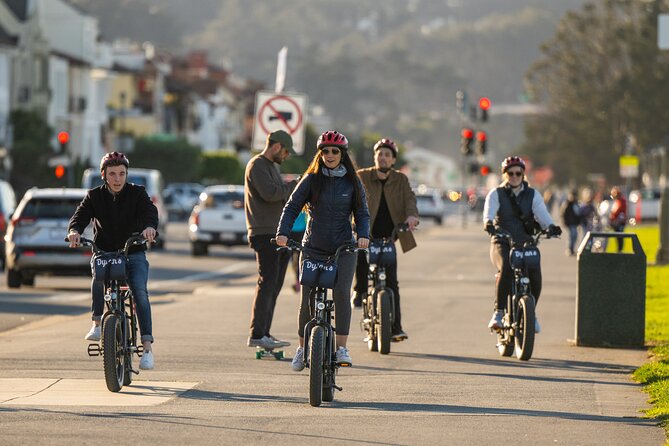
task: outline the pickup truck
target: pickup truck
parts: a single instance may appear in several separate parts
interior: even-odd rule
[[[218,185],[206,187],[200,196],[198,203],[194,206],[189,219],[189,237],[191,245],[191,255],[196,256],[204,256],[208,254],[209,247],[213,245],[222,245],[226,246],[243,245],[248,244],[244,205],[244,187],[239,185]]]

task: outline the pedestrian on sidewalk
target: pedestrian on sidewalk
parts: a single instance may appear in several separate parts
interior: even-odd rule
[[[274,235],[283,208],[296,184],[297,179],[285,184],[280,174],[279,165],[293,153],[293,142],[291,137],[286,131],[278,130],[268,135],[264,150],[250,160],[246,167],[244,182],[244,202],[249,244],[256,254],[258,277],[250,324],[250,335],[247,342],[248,347],[275,348],[288,346],[290,343],[276,339],[270,333],[274,310],[278,296],[283,284],[287,267],[290,260],[290,253],[278,250],[269,242]]]
[[[581,222],[581,215],[580,206],[577,199],[577,191],[573,190],[568,193],[567,200],[563,203],[560,214],[563,222],[568,229],[569,232],[568,237],[568,246],[566,254],[570,256],[575,256],[575,247],[578,237],[578,227]]]
[[[613,187],[610,192],[610,196],[613,201],[610,209],[609,220],[609,225],[614,232],[624,232],[627,218],[627,202],[621,191],[618,187]],[[618,252],[622,252],[624,243],[624,237],[616,237]]]

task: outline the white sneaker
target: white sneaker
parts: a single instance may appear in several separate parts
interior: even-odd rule
[[[298,346],[292,360],[291,366],[293,370],[293,371],[298,372],[302,371],[305,367],[304,360],[304,351],[303,347],[299,346]]]
[[[541,332],[541,328],[537,318],[535,314],[535,334],[537,334]]]
[[[336,356],[336,361],[339,366],[348,366],[348,367],[352,366],[352,361],[350,356],[349,351],[346,347],[341,346],[337,349]]]
[[[90,330],[85,336],[84,340],[95,341],[100,341],[101,337],[101,326],[94,323]]]
[[[493,313],[491,320],[489,321],[488,328],[494,330],[498,330],[502,328],[503,327],[503,323],[502,321],[504,313],[500,310],[498,310]]]
[[[148,351],[143,353],[139,364],[139,368],[145,370],[152,370],[154,367],[154,359],[153,355],[151,351]]]

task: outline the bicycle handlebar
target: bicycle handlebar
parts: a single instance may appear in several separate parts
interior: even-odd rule
[[[133,246],[143,245],[144,244],[148,245],[149,241],[143,237],[140,233],[133,233],[126,241],[123,248],[116,251],[117,252],[122,252],[126,255],[128,254],[128,250]],[[93,240],[81,236],[79,245],[91,247],[93,252],[97,253],[101,252]],[[69,243],[69,238],[65,236],[64,241]]]
[[[336,261],[342,252],[353,253],[362,251],[363,252],[368,252],[367,248],[360,248],[356,245],[352,243],[345,243],[337,248],[334,254],[328,257],[328,260],[334,259]],[[286,246],[278,246],[277,250],[306,251],[304,252],[314,251],[313,249],[305,246],[295,240],[288,238]],[[276,238],[271,238],[269,243],[276,245]]]
[[[530,235],[530,236],[535,246],[538,244],[539,240],[543,235],[545,239],[556,238],[559,236],[555,235],[551,235],[548,229],[543,229],[534,235]],[[516,243],[512,238],[511,234],[501,229],[497,229],[494,235],[499,237],[504,238],[509,241],[510,245],[514,246]]]

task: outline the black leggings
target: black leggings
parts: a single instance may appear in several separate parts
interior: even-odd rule
[[[509,256],[510,248],[507,243],[491,243],[490,256],[492,263],[498,270],[496,281],[496,310],[505,310],[507,303],[507,297],[511,292],[513,277],[513,272],[510,266]],[[542,288],[542,278],[540,266],[528,270],[528,276],[530,280],[530,285],[532,293],[535,299],[535,304],[538,303]]]

